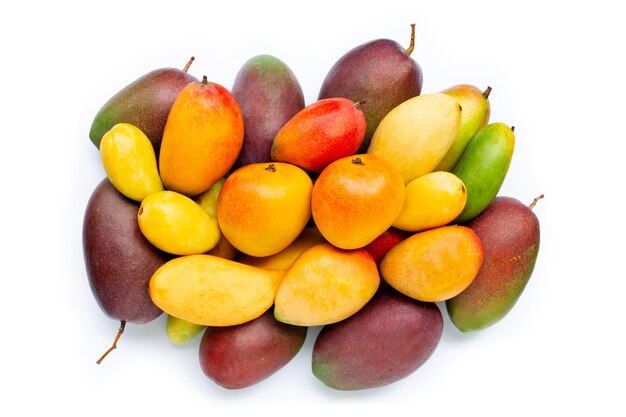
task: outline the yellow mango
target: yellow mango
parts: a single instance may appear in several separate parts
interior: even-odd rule
[[[205,212],[213,217],[217,217],[217,204],[219,195],[224,184],[226,180],[226,176],[212,186],[206,191],[197,196],[194,200],[203,208]]]
[[[463,226],[444,226],[414,234],[393,247],[384,257],[380,264],[380,271],[383,278],[388,284],[398,291],[412,298],[427,302],[437,302],[449,299],[457,295],[469,286],[476,276],[482,263],[483,257],[483,248],[481,240],[470,228]]]
[[[166,252],[177,255],[186,255],[204,253],[214,248],[217,244],[221,235],[217,220],[206,213],[201,207],[188,197],[173,191],[161,191],[150,195],[143,200],[138,212],[138,221],[141,232],[154,246]]]
[[[149,285],[149,293],[154,304],[168,314],[189,322],[207,326],[230,326],[245,323],[258,317],[272,306],[278,286],[283,275],[284,271],[260,269],[210,255],[201,254],[178,257],[164,264],[152,276]]]
[[[276,294],[274,313],[277,320],[285,323],[304,326],[316,326],[338,322],[356,313],[372,298],[380,283],[380,278],[376,264],[368,252],[363,249],[347,250],[339,249],[328,243],[323,243],[314,246],[301,254],[286,272]]]
[[[106,175],[117,190],[128,198],[140,202],[147,196],[155,192],[162,191],[163,187],[159,174],[154,149],[149,139],[139,128],[127,123],[119,123],[114,126],[103,136],[100,146],[100,155]]]
[[[367,153],[375,155],[386,159],[397,167],[402,175],[405,184],[420,176],[433,171],[445,156],[455,139],[461,124],[461,107],[458,102],[448,95],[440,93],[434,93],[414,97],[400,104],[385,116],[377,128],[373,136]]]
[[[261,268],[287,270],[302,253],[308,249],[318,244],[327,242],[316,227],[310,227],[304,229],[295,241],[279,253],[265,257],[255,257],[247,255],[241,256],[238,261],[245,264]]]
[[[446,225],[456,218],[463,211],[467,198],[467,191],[462,181],[450,172],[436,171],[417,178],[405,186],[405,198],[402,210],[394,222],[392,227],[411,232],[415,232]]]

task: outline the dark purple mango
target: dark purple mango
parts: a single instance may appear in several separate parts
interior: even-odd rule
[[[301,348],[306,338],[307,327],[295,326],[279,322],[274,317],[272,308],[258,318],[240,325],[223,327],[207,327],[200,342],[199,357],[201,367],[206,376],[224,388],[237,389],[248,387],[257,383],[267,378],[279,370],[295,357]]]
[[[355,102],[366,100],[360,107],[366,118],[367,129],[362,143],[357,153],[365,153],[377,126],[387,113],[401,103],[413,97],[420,95],[423,82],[423,76],[421,68],[414,59],[410,57],[414,44],[414,25],[412,25],[411,44],[408,49],[403,48],[398,42],[387,39],[378,39],[361,45],[349,51],[338,60],[330,70],[323,82],[319,95],[319,99],[323,99],[335,97],[343,97]]]
[[[94,296],[104,313],[112,319],[137,323],[147,323],[158,317],[163,312],[149,299],[148,284],[153,273],[170,258],[148,242],[140,231],[137,220],[138,204],[128,199],[116,190],[106,177],[95,189],[87,205],[83,225],[83,243],[84,259],[89,283]]]
[[[237,167],[249,164],[271,161],[271,148],[275,137],[280,128],[297,113],[304,108],[304,97],[300,84],[291,70],[284,62],[270,55],[260,55],[252,58],[245,63],[238,73],[232,91],[233,95],[238,103],[244,119],[244,141],[239,157],[236,163]]]
[[[484,259],[478,274],[468,288],[455,297],[447,300],[446,305],[449,316],[454,325],[464,332],[479,330],[491,326],[500,320],[512,309],[524,290],[533,272],[539,250],[540,238],[540,228],[538,219],[532,210],[535,202],[528,206],[511,197],[497,197],[481,214],[465,224],[477,234],[483,243]]]
[[[93,120],[89,135],[92,142],[99,148],[103,135],[116,124],[123,122],[134,125],[147,135],[153,145],[158,160],[159,153],[164,127],[172,104],[182,89],[192,81],[198,81],[195,77],[187,73],[187,69],[193,60],[193,56],[183,70],[175,68],[164,68],[155,70],[141,77],[125,87],[108,100],[99,111]]]
[[[362,309],[354,315],[340,322],[325,326],[318,335],[313,348],[312,368],[314,375],[329,387],[339,390],[358,390],[384,386],[399,380],[409,375],[419,368],[433,353],[440,340],[443,328],[443,322],[441,312],[435,303],[427,303],[411,299],[392,290],[387,290],[379,293]]]

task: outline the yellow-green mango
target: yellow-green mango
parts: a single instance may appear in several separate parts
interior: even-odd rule
[[[166,333],[169,340],[176,345],[180,345],[185,343],[193,338],[205,328],[206,326],[190,322],[171,315],[168,315],[166,323]]]
[[[148,195],[163,190],[163,186],[159,174],[154,149],[149,139],[139,128],[127,123],[119,123],[114,126],[104,135],[100,144],[100,152],[103,166],[108,178],[117,190],[130,199],[140,202]]]
[[[209,251],[217,245],[221,234],[216,218],[210,216],[195,202],[182,194],[172,191],[161,191],[150,195],[144,199],[139,209],[138,216],[139,227],[146,238],[156,247],[166,252],[177,255],[186,255],[203,253]]]
[[[385,116],[374,133],[367,153],[379,156],[387,160],[397,167],[402,175],[405,185],[417,177],[433,171],[447,153],[453,143],[461,125],[461,107],[458,102],[448,95],[440,93],[433,93],[412,98],[400,104]]]

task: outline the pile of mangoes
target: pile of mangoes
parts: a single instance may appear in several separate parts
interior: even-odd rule
[[[243,388],[264,380],[287,364],[302,348],[309,326],[323,326],[313,345],[312,373],[327,386],[342,390],[374,388],[395,382],[417,370],[434,352],[442,335],[443,321],[438,302],[444,303],[453,324],[464,332],[486,328],[503,318],[517,301],[533,271],[539,247],[539,222],[530,207],[511,197],[496,197],[508,171],[514,148],[514,129],[500,122],[490,123],[489,92],[466,84],[422,95],[422,70],[412,57],[414,26],[409,49],[383,38],[355,47],[338,60],[323,81],[318,101],[305,107],[302,89],[292,71],[280,59],[265,55],[253,57],[240,70],[231,91],[203,77],[200,81],[187,73],[193,57],[182,71],[174,68],[159,69],[141,77],[113,96],[95,117],[89,137],[99,149],[106,176],[95,189],[86,208],[83,233],[85,263],[91,289],[104,313],[122,324],[113,344],[98,363],[114,348],[127,323],[147,323],[167,312],[166,334],[174,344],[185,343],[204,331],[199,347],[199,362],[204,373],[223,388]]]

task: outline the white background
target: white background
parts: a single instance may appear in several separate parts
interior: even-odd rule
[[[0,152],[1,214],[0,312],[2,320],[0,353],[1,407],[15,415],[79,412],[85,415],[211,415],[217,407],[228,412],[252,407],[254,413],[351,412],[393,412],[398,407],[413,415],[569,415],[625,415],[623,398],[626,375],[623,306],[626,276],[624,269],[624,97],[624,24],[612,1],[562,2],[413,1],[404,3],[391,1],[273,2],[107,2],[3,2],[0,8]],[[321,82],[334,61],[351,48],[377,38],[390,38],[408,46],[410,24],[417,23],[417,43],[413,55],[424,71],[424,92],[434,92],[461,82],[492,87],[492,119],[516,126],[517,146],[510,172],[501,192],[529,203],[538,193],[547,196],[534,208],[542,225],[542,245],[535,272],[520,301],[504,320],[481,333],[461,334],[446,319],[442,341],[429,361],[410,377],[381,389],[347,393],[328,390],[309,371],[314,330],[296,359],[265,382],[241,391],[225,391],[204,376],[197,361],[198,338],[183,347],[174,347],[164,335],[164,317],[144,326],[129,324],[117,348],[100,367],[94,362],[112,341],[119,324],[103,316],[90,291],[84,270],[81,239],[83,209],[94,187],[104,176],[96,149],[87,138],[91,122],[101,105],[122,87],[152,69],[169,66],[182,67],[192,54],[197,58],[190,72],[231,88],[236,72],[248,58],[264,52],[285,60],[299,78],[308,104],[315,101]]]

